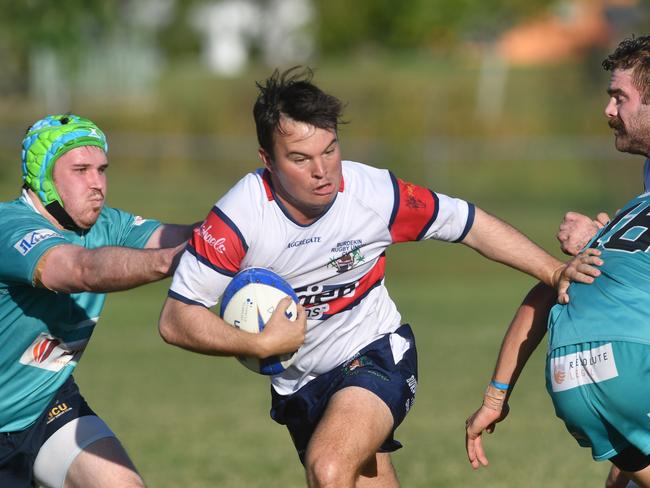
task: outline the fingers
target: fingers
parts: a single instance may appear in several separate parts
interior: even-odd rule
[[[558,293],[558,302],[566,305],[569,301],[568,289],[571,282],[578,282],[587,284],[591,284],[601,273],[597,266],[603,266],[604,262],[600,257],[601,253],[599,250],[589,248],[577,256],[567,263],[561,274],[557,289]]]
[[[586,250],[575,259],[575,265],[570,265],[568,269],[570,280],[586,283],[592,283],[594,278],[600,276],[601,272],[598,268],[598,266],[602,266],[604,262],[599,256],[601,255],[601,251],[591,248]]]
[[[608,224],[611,219],[610,218],[608,214],[604,212],[601,212],[597,214],[595,221],[594,221],[599,228],[601,228]]]
[[[574,256],[588,243],[601,226],[600,221],[593,220],[585,215],[574,212],[568,212],[561,223],[556,237],[560,243],[561,250],[566,254]],[[607,215],[603,213],[596,218],[604,219],[608,219]]]
[[[486,466],[489,464],[483,448],[480,433],[476,434],[470,432],[471,427],[468,427],[466,433],[466,449],[469,461],[473,469],[478,469],[481,465]]]
[[[288,296],[283,297],[278,303],[274,312],[275,313],[285,313],[285,316],[288,308],[291,305],[292,299]]]
[[[262,357],[295,352],[304,342],[306,330],[306,314],[305,309],[296,303],[297,316],[294,316],[289,309],[292,303],[292,299],[288,296],[281,299],[260,334],[265,346]]]
[[[469,461],[473,469],[477,469],[481,466],[487,466],[489,463],[482,444],[482,434],[484,430],[490,433],[494,431],[495,424],[499,415],[496,411],[482,407],[466,420],[466,450]]]

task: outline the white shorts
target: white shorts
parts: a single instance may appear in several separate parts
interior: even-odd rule
[[[72,420],[61,427],[42,445],[35,460],[33,470],[35,479],[38,486],[50,488],[63,488],[69,467],[77,456],[83,449],[99,439],[110,437],[115,437],[115,435],[103,420],[94,415],[87,415]]]

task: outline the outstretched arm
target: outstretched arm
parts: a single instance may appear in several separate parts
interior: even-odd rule
[[[504,337],[491,381],[486,390],[482,406],[466,420],[466,447],[468,458],[474,469],[489,464],[482,445],[482,434],[485,430],[489,433],[494,431],[496,423],[504,419],[509,413],[508,401],[517,380],[526,363],[546,332],[547,322],[549,311],[555,302],[555,290],[539,282],[527,295],[518,309]],[[590,249],[572,259],[567,265],[568,274],[581,277],[586,281],[601,272],[595,267],[604,264],[597,249]]]
[[[590,284],[597,275],[596,269],[582,263],[582,268],[568,267],[535,244],[523,234],[505,222],[476,207],[474,224],[462,242],[486,257],[492,260],[502,263],[526,273],[538,279],[544,283],[558,290],[558,300],[562,303],[568,303],[568,296],[566,292],[570,281],[578,281]]]
[[[519,376],[529,358],[544,336],[550,307],[555,303],[555,290],[541,283],[530,291],[516,312],[503,340],[493,375],[493,381],[489,384],[484,397],[483,405],[466,420],[466,448],[469,461],[474,469],[489,465],[482,443],[482,435],[484,431],[492,434],[496,423],[504,419],[508,413],[508,399]]]
[[[144,249],[112,246],[89,249],[80,246],[68,244],[54,247],[44,253],[37,265],[34,276],[34,285],[58,292],[70,293],[85,292],[107,292],[124,290],[162,279],[172,274],[188,239],[195,225],[183,225],[163,224],[153,232]]]
[[[70,293],[85,292],[107,292],[124,290],[165,278],[172,273],[176,255],[183,249],[184,243],[175,248],[157,249],[139,249],[107,246],[94,249],[88,249],[75,245],[67,244],[54,247],[44,253],[40,259],[34,274],[34,285],[58,292]]]

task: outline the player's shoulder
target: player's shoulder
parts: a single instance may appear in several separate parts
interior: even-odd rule
[[[385,199],[388,198],[392,202],[394,194],[393,187],[393,177],[387,169],[378,168],[365,164],[352,161],[342,161],[343,182],[344,190],[356,198],[364,201],[369,199],[374,202],[379,198]]]
[[[365,209],[368,216],[375,215],[387,226],[396,201],[396,194],[393,176],[388,170],[353,161],[342,161],[343,181],[343,192],[348,200],[358,209]]]
[[[344,160],[342,163],[342,169],[344,178],[357,185],[361,185],[377,181],[381,182],[390,180],[390,173],[387,169],[379,168],[362,163],[348,160]]]
[[[0,202],[0,219],[4,225],[0,228],[0,254],[9,252],[13,255],[14,249],[24,256],[31,252],[30,257],[39,254],[31,251],[37,247],[47,247],[54,242],[60,242],[67,239],[63,232],[56,227],[23,198],[19,198],[10,202]],[[44,241],[48,242],[39,244]]]
[[[260,208],[259,203],[272,199],[270,187],[268,183],[268,175],[264,169],[260,169],[243,176],[239,181],[234,184],[226,194],[217,201],[215,205],[224,211],[249,214],[250,212]]]
[[[40,227],[53,227],[51,223],[43,216],[31,205],[25,200],[25,196],[20,198],[6,202],[0,202],[0,220],[4,223],[0,232],[4,234],[11,233],[20,228],[31,227],[35,226]]]

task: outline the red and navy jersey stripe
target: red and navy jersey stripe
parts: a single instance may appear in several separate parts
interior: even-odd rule
[[[432,191],[426,188],[403,181],[390,173],[394,194],[394,204],[389,222],[389,230],[394,243],[414,241],[420,240],[425,236],[427,231],[436,219],[438,214],[439,206],[438,196]]]
[[[350,310],[360,303],[371,291],[382,283],[385,275],[385,254],[382,254],[371,269],[355,283],[348,283],[324,288],[321,297],[310,297],[317,298],[311,307],[316,307],[323,303],[327,303],[327,312],[320,317],[321,321],[327,319],[339,313]],[[354,290],[348,293],[342,293],[341,297],[329,298],[335,296],[338,291],[350,290]],[[296,290],[296,292],[300,297],[303,290]],[[310,308],[309,303],[304,303],[306,308]]]
[[[234,276],[240,269],[242,260],[248,250],[248,246],[242,234],[232,220],[215,205],[200,227],[195,228],[188,245],[188,251],[192,254],[203,264],[227,276]]]

